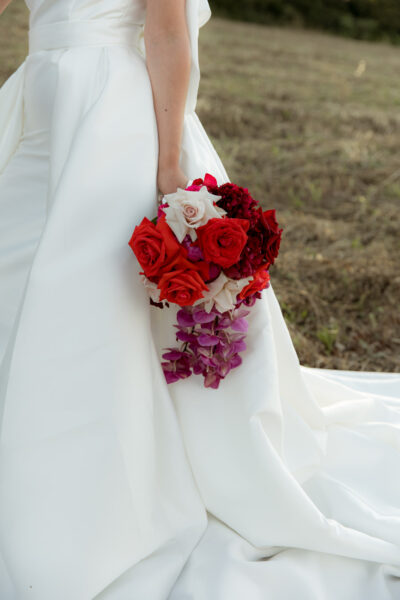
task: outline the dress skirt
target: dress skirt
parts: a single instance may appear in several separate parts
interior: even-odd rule
[[[174,344],[175,308],[161,310],[150,305],[128,242],[134,226],[157,210],[158,137],[150,83],[137,26],[130,28],[138,43],[127,42],[125,23],[65,24],[58,18],[56,28],[46,23],[31,33],[30,55],[0,90],[0,474],[0,599],[5,600],[208,600],[396,600],[400,595],[400,375],[311,369],[300,365],[272,286],[264,290],[251,311],[244,362],[224,379],[217,390],[204,388],[200,376],[167,385],[160,363],[162,348]],[[184,122],[181,167],[191,180],[212,172],[220,184],[230,180],[195,111],[198,81],[197,34],[209,15],[203,2],[187,1],[187,12],[193,63]]]

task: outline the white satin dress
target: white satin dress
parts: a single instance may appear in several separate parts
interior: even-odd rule
[[[311,369],[300,365],[272,287],[266,289],[252,310],[243,364],[222,381],[218,390],[204,388],[201,376],[166,384],[160,364],[160,349],[174,342],[174,312],[151,307],[138,275],[140,269],[127,243],[134,226],[146,215],[149,219],[156,213],[158,137],[143,40],[145,0],[29,0],[30,16],[29,56],[0,90],[0,400],[1,429],[0,464],[0,599],[5,600],[396,600],[400,599],[400,375]],[[198,31],[211,15],[207,0],[185,0],[192,55],[192,68],[185,115],[181,165],[191,180],[210,171],[220,183],[230,180],[195,111],[199,79]]]

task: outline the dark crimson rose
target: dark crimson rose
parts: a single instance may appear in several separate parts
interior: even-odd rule
[[[248,240],[241,254],[240,259],[237,263],[224,270],[225,275],[234,279],[238,279],[252,275],[263,263],[268,262],[273,264],[274,260],[278,254],[281,239],[282,229],[279,228],[275,217],[275,210],[262,211],[261,206],[254,211],[257,219],[254,225],[249,227],[247,234]]]
[[[199,261],[192,263],[183,257],[179,256],[168,265],[168,270],[165,270],[159,281],[157,286],[160,290],[160,301],[164,299],[182,306],[191,305],[198,299],[203,297],[203,291],[208,291],[208,287],[203,279],[208,278],[209,272],[207,263],[203,261]]]
[[[222,197],[216,202],[218,206],[224,209],[230,218],[240,218],[249,220],[250,224],[250,228],[255,224],[259,217],[255,209],[259,203],[250,194],[247,188],[241,187],[229,182],[217,187],[208,190],[212,193]]]
[[[255,272],[252,280],[241,290],[239,294],[239,298],[243,299],[263,289],[269,285],[270,277],[268,271],[269,263],[265,263],[258,268]]]
[[[276,257],[278,256],[281,239],[282,229],[280,229],[276,218],[276,210],[273,209],[262,212],[261,206],[258,210],[259,214],[259,218],[256,229],[262,233],[263,239],[262,247],[265,260],[272,264],[273,264]]]
[[[262,252],[262,238],[259,234],[254,235],[254,230],[249,228],[247,242],[241,254],[239,261],[230,267],[225,269],[224,270],[225,275],[233,279],[239,279],[253,275],[253,274],[260,264],[265,262]]]
[[[205,259],[223,267],[229,267],[238,261],[241,253],[247,241],[247,231],[250,223],[244,219],[212,218],[204,225],[196,229],[199,244],[203,252]]]
[[[163,266],[181,252],[187,252],[180,245],[173,233],[165,221],[165,215],[158,220],[157,225],[155,225],[145,216],[139,225],[135,227],[129,243],[141,266],[145,275],[150,278],[159,274]]]

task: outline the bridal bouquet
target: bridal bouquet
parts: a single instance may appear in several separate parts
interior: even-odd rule
[[[258,202],[249,195],[248,189],[229,183],[218,186],[215,177],[207,173],[203,179],[197,178],[186,188],[164,196],[156,217],[150,220],[146,217],[134,229],[129,244],[143,270],[140,274],[152,305],[163,308],[171,303],[178,305],[176,340],[181,343],[179,347],[164,348],[162,367],[168,384],[197,373],[203,375],[205,387],[218,388],[221,379],[242,362],[240,353],[246,349],[245,339],[248,326],[246,318],[250,308],[261,295],[261,290],[269,286],[269,269],[278,255],[282,231],[276,222],[275,209],[263,211]]]

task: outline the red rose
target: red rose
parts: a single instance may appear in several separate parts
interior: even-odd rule
[[[209,289],[205,283],[205,279],[209,279],[209,264],[202,260],[193,263],[181,255],[177,255],[173,260],[164,267],[164,271],[159,281],[157,286],[160,290],[160,301],[164,298],[181,306],[193,304],[199,298],[203,297],[203,292]]]
[[[257,229],[261,228],[263,236],[263,253],[265,258],[269,263],[273,264],[276,257],[278,256],[281,239],[282,229],[280,229],[276,219],[276,213],[275,209],[268,210],[263,212],[261,208],[258,208],[259,216],[259,220],[257,224]]]
[[[247,231],[249,227],[249,223],[246,219],[226,218],[211,218],[206,224],[199,227],[196,230],[200,246],[206,260],[213,262],[223,267],[229,267],[238,261],[241,253],[247,241]]]
[[[169,262],[164,265],[161,275],[168,274],[172,271],[180,269],[184,269],[191,270],[195,271],[199,273],[203,280],[207,280],[209,277],[210,266],[208,262],[201,260],[193,262],[188,259],[186,255],[178,254]]]
[[[175,236],[165,220],[164,214],[155,225],[145,216],[142,221],[134,230],[130,240],[129,245],[136,256],[146,276],[151,277],[159,274],[164,266],[180,252],[186,253],[185,249],[181,247]]]
[[[160,289],[160,301],[165,298],[168,302],[172,302],[181,306],[192,305],[195,301],[203,296],[203,291],[210,289],[205,285],[204,281],[197,272],[193,270],[180,269],[178,270],[163,274],[158,285]]]
[[[239,298],[244,299],[244,298],[253,294],[256,292],[261,290],[268,286],[270,279],[270,277],[268,272],[269,262],[260,266],[255,272],[251,281],[241,290],[239,294]]]
[[[169,270],[164,272],[159,281],[157,286],[160,290],[160,301],[165,299],[169,302],[177,303],[180,306],[191,305],[198,299],[203,297],[203,291],[208,291],[209,289],[205,283],[204,278],[208,278],[208,264],[203,261],[196,261],[196,263],[192,263],[183,257],[178,256],[168,265]]]

